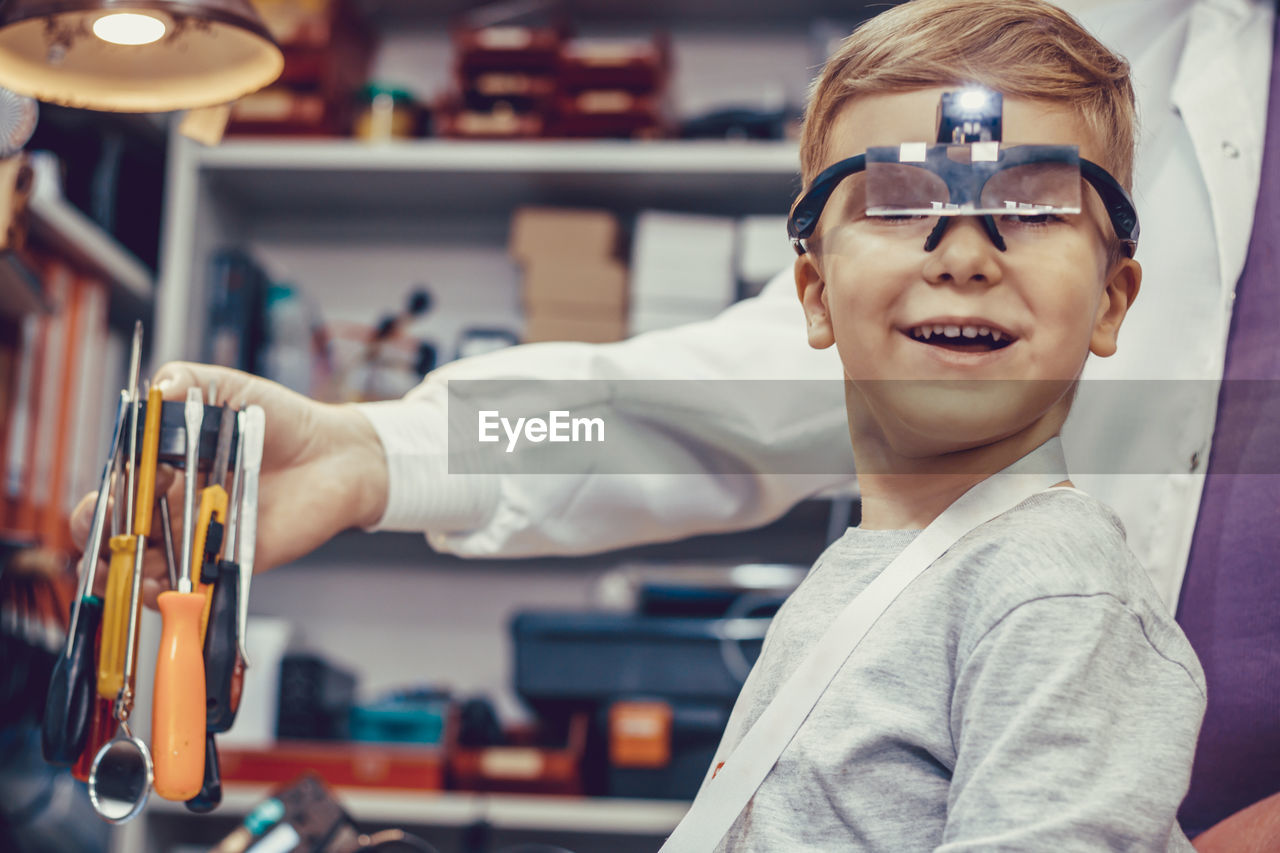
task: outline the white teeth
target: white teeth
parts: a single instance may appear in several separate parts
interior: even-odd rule
[[[948,338],[958,338],[962,337],[972,339],[979,337],[990,337],[995,344],[1008,337],[1008,334],[986,326],[950,324],[925,324],[911,328],[910,332],[912,336],[922,340],[928,340],[935,335]]]

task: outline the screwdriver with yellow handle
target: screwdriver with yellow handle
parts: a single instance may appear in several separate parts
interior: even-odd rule
[[[125,520],[123,530],[116,524],[109,542],[110,556],[108,578],[104,601],[97,671],[97,694],[104,699],[114,700],[122,686],[125,636],[128,622],[128,603],[136,540],[134,526],[133,488],[137,464],[138,388],[143,324],[139,321],[135,324],[128,378],[129,416],[128,451],[126,472],[127,482],[123,495],[118,493],[113,518],[118,519],[123,508]]]
[[[162,592],[157,599],[162,619],[161,638],[154,685],[152,720],[152,749],[155,767],[155,791],[161,798],[184,802],[197,795],[201,789],[204,770],[206,717],[204,672],[200,633],[200,623],[205,601],[204,596],[194,591],[192,583],[192,533],[203,404],[200,389],[188,389],[185,407],[186,453],[183,534],[180,575],[177,590]]]
[[[193,552],[193,572],[204,586],[206,598],[201,635],[206,687],[206,737],[203,781],[200,793],[185,802],[189,811],[205,813],[217,807],[222,798],[219,760],[214,735],[213,696],[220,693],[219,685],[230,680],[235,654],[234,601],[227,600],[228,580],[219,575],[219,558],[223,545],[228,504],[227,475],[235,413],[225,404],[218,410],[219,420],[216,449],[207,487],[201,492],[201,509],[198,515]]]

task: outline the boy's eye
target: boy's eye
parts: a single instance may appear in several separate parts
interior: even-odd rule
[[[1046,213],[1040,214],[1012,215],[1001,216],[1001,221],[1021,225],[1027,225],[1031,226],[1044,225],[1065,221],[1064,217],[1056,214]]]
[[[879,221],[883,221],[889,223],[898,223],[917,222],[926,218],[924,215],[899,214],[877,214],[871,218]]]

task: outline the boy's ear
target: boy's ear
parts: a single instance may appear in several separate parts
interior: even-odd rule
[[[1098,309],[1090,344],[1090,352],[1101,357],[1109,357],[1116,352],[1119,329],[1127,313],[1137,296],[1140,288],[1142,273],[1141,265],[1132,258],[1122,257],[1115,264],[1110,271]]]
[[[795,260],[794,273],[798,295],[806,317],[808,339],[810,346],[816,349],[823,349],[831,346],[834,342],[834,335],[828,308],[825,282],[812,252],[800,256]]]

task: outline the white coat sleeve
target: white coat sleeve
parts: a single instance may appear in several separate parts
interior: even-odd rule
[[[463,555],[512,557],[584,553],[752,527],[774,520],[803,498],[853,483],[853,462],[845,419],[841,366],[834,350],[815,351],[808,346],[790,269],[776,276],[758,296],[739,303],[709,321],[648,333],[613,344],[545,343],[519,346],[455,362],[436,371],[401,400],[360,405],[384,444],[390,473],[388,507],[375,529],[424,531],[434,549]],[[697,393],[679,393],[679,405],[655,408],[651,399],[628,400],[628,382],[593,383],[612,389],[607,399],[592,401],[609,412],[610,429],[625,431],[628,441],[655,446],[684,473],[503,475],[487,472],[479,462],[448,455],[449,415],[445,382],[456,379],[617,380],[688,380],[698,382]],[[770,380],[769,404],[736,389],[731,380]],[[652,393],[652,383],[632,383]]]

